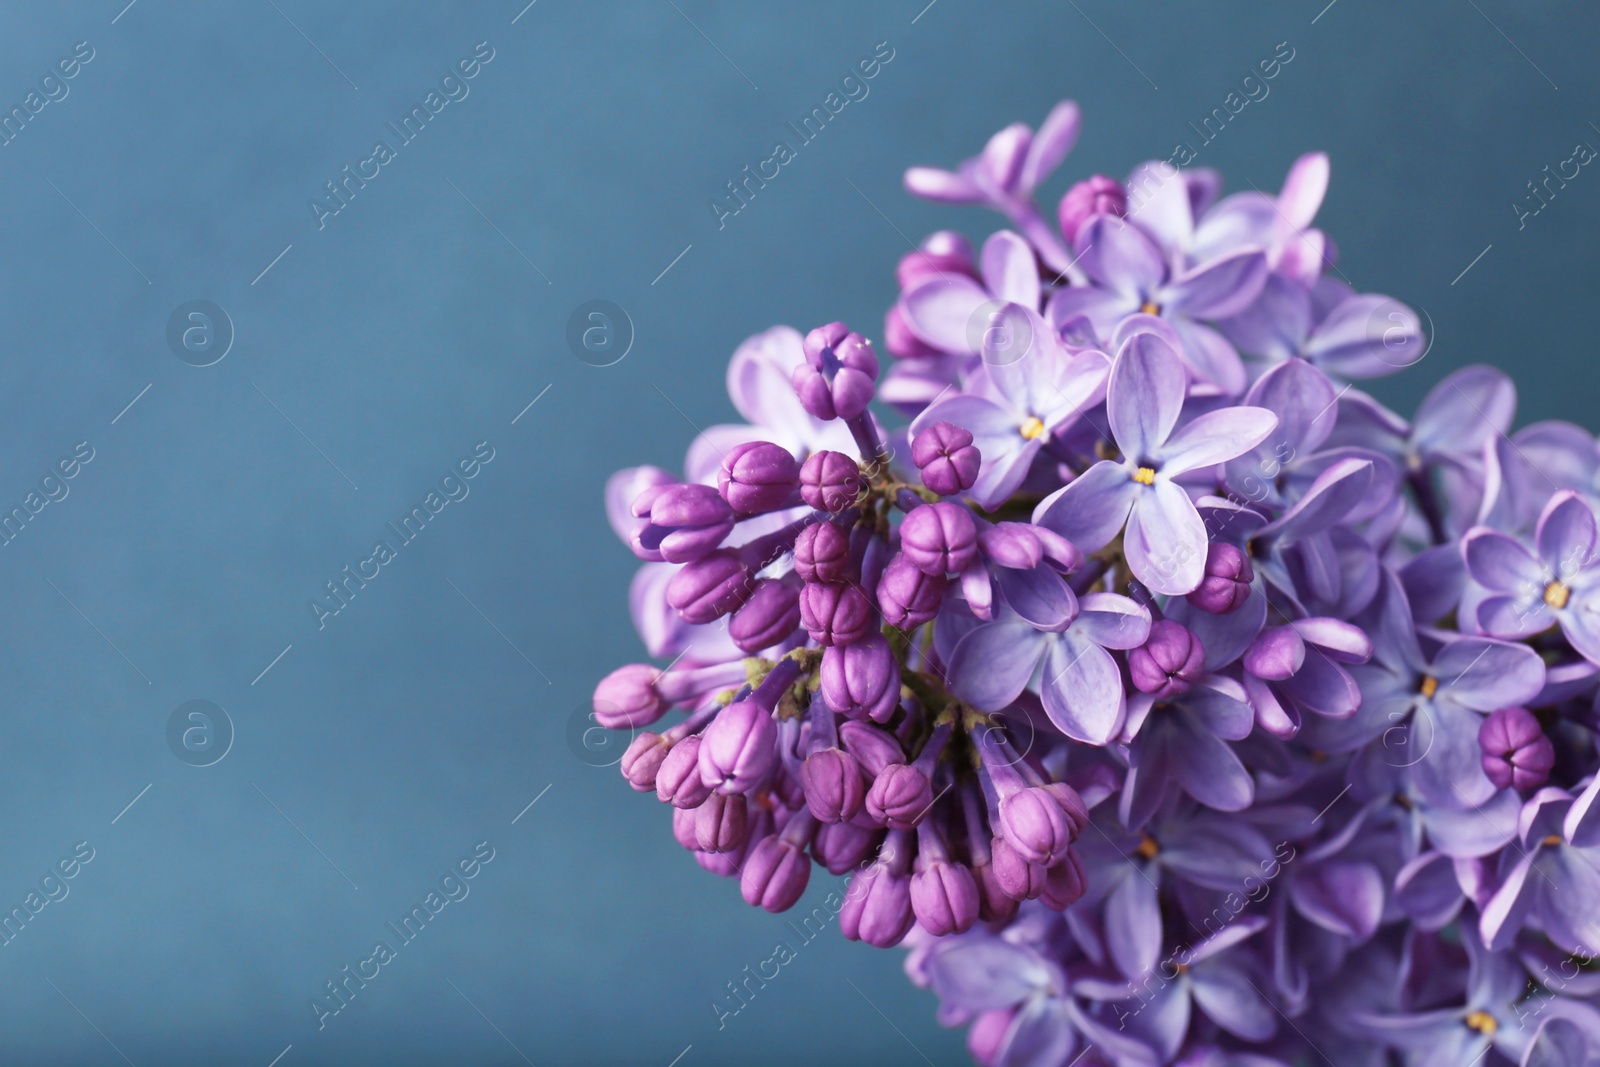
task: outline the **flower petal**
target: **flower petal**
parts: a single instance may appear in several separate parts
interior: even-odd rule
[[[1080,228],[1075,241],[1080,266],[1098,284],[1135,300],[1145,300],[1154,295],[1166,278],[1166,267],[1159,248],[1139,227],[1115,215],[1103,214],[1092,218]]]
[[[1492,591],[1513,594],[1528,593],[1542,588],[1542,569],[1538,560],[1518,541],[1498,531],[1480,527],[1468,532],[1462,543],[1462,553],[1471,579]]]
[[[984,330],[980,314],[982,308],[991,301],[991,296],[974,280],[962,274],[944,274],[925,278],[914,285],[903,296],[901,302],[907,322],[915,334],[926,343],[949,353],[971,354],[979,351]]]
[[[1023,692],[1038,666],[1047,638],[1022,620],[1013,615],[975,628],[958,642],[952,654],[949,672],[952,690],[956,696],[983,711],[999,711],[1011,704]]]
[[[1087,552],[1095,551],[1107,544],[1122,530],[1141,486],[1133,480],[1124,464],[1102,460],[1062,488],[1044,499],[1035,509],[1031,521],[1060,535]]]
[[[1036,255],[1031,247],[1020,235],[1010,231],[998,231],[989,237],[981,251],[981,268],[984,281],[990,293],[997,299],[1022,305],[1036,312],[1040,305],[1041,288]]]
[[[1074,100],[1063,100],[1054,107],[1033,136],[1021,168],[1019,183],[1022,188],[1030,190],[1037,188],[1072,150],[1076,143],[1081,126],[1080,108]]]
[[[1098,645],[1070,632],[1051,639],[1044,663],[1041,691],[1045,711],[1057,728],[1073,739],[1095,745],[1105,745],[1122,727],[1125,709],[1125,697],[1119,668],[1109,653]]]
[[[1256,249],[1246,249],[1215,259],[1173,279],[1163,292],[1167,311],[1172,314],[1201,318],[1218,319],[1235,315],[1250,305],[1261,292],[1270,271],[1265,253]]]
[[[1158,478],[1153,485],[1141,487],[1134,497],[1124,538],[1124,549],[1129,567],[1133,574],[1154,592],[1169,595],[1184,595],[1196,589],[1203,578],[1207,551],[1206,528],[1188,495],[1175,483]]]
[[[1540,558],[1563,580],[1569,580],[1593,561],[1597,537],[1596,519],[1592,508],[1581,496],[1570,490],[1564,490],[1551,497],[1540,517],[1535,538]]]
[[[1278,416],[1264,407],[1238,406],[1219,409],[1199,416],[1178,429],[1167,441],[1161,451],[1162,473],[1170,477],[1203,467],[1225,462],[1253,449],[1267,439],[1279,424]]]

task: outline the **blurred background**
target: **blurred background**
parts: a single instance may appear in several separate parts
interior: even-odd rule
[[[1594,255],[1600,176],[1589,166],[1537,202],[1529,188],[1600,137],[1593,4],[1339,0],[975,4],[972,0],[718,4],[700,0],[378,3],[13,0],[0,9],[0,322],[0,482],[4,735],[0,754],[0,1030],[6,1063],[137,1064],[963,1064],[962,1043],[900,972],[904,955],[845,942],[834,929],[808,943],[699,867],[672,839],[666,808],[627,789],[608,751],[582,741],[587,695],[607,669],[643,654],[625,609],[634,560],[608,531],[600,491],[609,471],[643,461],[676,468],[697,427],[734,419],[722,373],[738,341],[767,326],[844,320],[877,336],[899,256],[933,228],[989,233],[999,217],[913,202],[898,183],[909,164],[955,165],[1010,121],[1037,123],[1060,97],[1082,102],[1083,138],[1041,200],[1094,171],[1118,175],[1187,141],[1237,189],[1276,190],[1293,158],[1315,148],[1332,154],[1333,182],[1321,217],[1356,288],[1399,297],[1425,314],[1436,340],[1423,363],[1373,391],[1405,411],[1452,368],[1494,361],[1520,380],[1520,418],[1596,422]],[[736,216],[710,207],[875,50],[878,76]],[[595,299],[626,312],[627,356],[606,367],[568,345],[568,320]],[[1209,145],[1193,130],[1263,59],[1293,57]],[[387,530],[476,455],[475,474],[408,545]],[[463,859],[474,872],[408,944],[392,930]],[[783,940],[797,954],[734,1016],[728,993]],[[328,594],[382,539],[398,551],[344,603]],[[802,912],[839,883],[817,871]]]

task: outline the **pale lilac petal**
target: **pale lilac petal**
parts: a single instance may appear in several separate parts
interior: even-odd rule
[[[1251,388],[1244,403],[1272,410],[1279,418],[1275,441],[1281,441],[1287,448],[1287,457],[1280,453],[1273,456],[1281,463],[1312,454],[1326,441],[1338,416],[1337,406],[1338,394],[1326,376],[1314,366],[1302,360],[1292,360],[1270,369]]]
[[[967,175],[930,167],[911,167],[904,173],[903,183],[907,191],[916,196],[939,203],[960,204],[979,202],[984,199],[983,193]]]
[[[1022,237],[1012,231],[999,231],[987,239],[980,254],[982,275],[990,293],[997,299],[1022,305],[1036,311],[1040,305],[1041,288],[1036,256],[1033,250]]]
[[[1090,593],[1080,600],[1081,613],[1073,624],[1073,631],[1106,648],[1125,650],[1137,647],[1148,639],[1151,623],[1151,615],[1149,609],[1127,597],[1112,593]]]
[[[1119,668],[1109,653],[1088,639],[1078,638],[1070,631],[1051,640],[1044,664],[1041,693],[1045,710],[1054,724],[1069,737],[1089,744],[1104,745],[1121,729],[1125,708],[1125,697]]]
[[[1468,571],[1473,580],[1491,590],[1504,593],[1523,593],[1542,589],[1542,569],[1539,563],[1522,544],[1500,532],[1480,527],[1469,532],[1463,540],[1462,549]]]
[[[1185,698],[1185,706],[1207,732],[1225,740],[1242,740],[1251,733],[1253,717],[1245,689],[1241,683],[1222,675],[1210,675],[1195,686]]]
[[[1078,1049],[1078,1036],[1068,1017],[1067,1003],[1054,997],[1043,996],[1030,999],[1013,1021],[994,1067],[1048,1067],[1069,1062]]]
[[[1600,845],[1600,775],[1596,775],[1570,807],[1564,820],[1563,833],[1569,844],[1579,848],[1590,848]]]
[[[1091,286],[1070,286],[1057,289],[1046,303],[1046,318],[1058,331],[1076,320],[1088,320],[1097,339],[1108,339],[1116,327],[1124,318],[1139,308],[1138,298],[1124,295],[1114,290]]]
[[[1435,699],[1459,703],[1474,710],[1487,713],[1502,707],[1530,703],[1544,683],[1544,663],[1536,652],[1524,645],[1484,638],[1465,637],[1448,644],[1434,660],[1432,671],[1441,688]]]
[[[986,144],[977,161],[979,171],[974,176],[980,183],[987,180],[995,191],[1010,193],[1019,190],[1021,170],[1032,141],[1033,132],[1025,123],[1013,123],[993,135]]]
[[[944,944],[928,960],[928,972],[934,988],[942,999],[959,1003],[975,1012],[1012,1007],[1050,982],[1050,971],[1035,954],[997,938],[975,938]]]
[[[1269,1040],[1277,1031],[1278,1017],[1276,1011],[1263,997],[1256,985],[1234,966],[1221,965],[1195,969],[1191,976],[1192,995],[1202,1011],[1222,1028],[1242,1040],[1261,1042]]]
[[[1395,893],[1396,902],[1411,920],[1424,930],[1431,931],[1439,930],[1455,919],[1465,901],[1451,858],[1440,852],[1427,852],[1419,855],[1404,865],[1396,876]]]
[[[1187,185],[1178,169],[1167,161],[1150,161],[1135,167],[1125,183],[1130,195],[1129,216],[1153,236],[1159,245],[1169,254],[1187,250],[1193,233],[1194,221]]]
[[[1167,441],[1160,453],[1161,472],[1169,478],[1189,471],[1222,463],[1249,451],[1267,439],[1278,425],[1278,416],[1264,407],[1238,406],[1224,408],[1201,415],[1178,429]]]
[[[901,303],[908,324],[916,335],[925,342],[946,352],[966,354],[979,352],[986,322],[980,312],[992,299],[979,283],[965,275],[949,274],[928,277],[917,283],[902,296]]]
[[[1192,388],[1194,395],[1219,395],[1232,397],[1242,394],[1249,383],[1244,366],[1232,344],[1217,331],[1192,319],[1178,317],[1171,325],[1181,340],[1178,352],[1196,380]]]
[[[1334,463],[1318,477],[1289,511],[1263,530],[1284,541],[1293,541],[1309,535],[1322,532],[1343,519],[1362,502],[1372,482],[1374,466],[1370,460],[1351,458]]]
[[[1328,155],[1322,152],[1312,152],[1301,156],[1291,166],[1278,197],[1278,208],[1290,226],[1303,230],[1311,225],[1323,201],[1329,181],[1330,167]]]
[[[752,336],[738,347],[728,366],[726,381],[729,397],[740,414],[750,423],[782,431],[790,438],[805,438],[818,424],[801,406],[791,384],[792,372],[804,359],[802,336],[792,327],[778,326]],[[793,448],[794,440],[784,439],[777,442]]]
[[[1315,617],[1293,621],[1290,625],[1307,641],[1320,647],[1330,657],[1340,663],[1347,664],[1365,663],[1371,658],[1373,651],[1373,641],[1362,629],[1350,623],[1331,618]]]
[[[1123,528],[1141,485],[1133,481],[1124,464],[1102,461],[1045,499],[1036,507],[1032,521],[1060,535],[1087,552],[1095,551],[1107,544]]]
[[[1540,920],[1546,934],[1556,945],[1570,953],[1581,953],[1591,960],[1600,949],[1600,910],[1595,907],[1600,898],[1600,866],[1596,865],[1594,852],[1587,855],[1574,848],[1564,846],[1555,849],[1548,862],[1548,879],[1543,886],[1543,900],[1539,909]]]
[[[1361,294],[1343,301],[1313,330],[1306,342],[1304,355],[1334,373],[1347,378],[1371,378],[1384,376],[1416,363],[1427,351],[1427,340],[1418,317],[1410,308],[1389,297],[1378,294]]]
[[[625,544],[629,543],[636,532],[647,524],[648,520],[635,517],[631,509],[633,501],[646,489],[671,483],[676,480],[669,472],[657,467],[646,465],[619,470],[608,478],[604,492],[607,517],[616,536]]]
[[[1197,588],[1203,578],[1207,548],[1207,531],[1194,505],[1181,487],[1159,478],[1152,486],[1133,484],[1142,491],[1135,494],[1124,539],[1124,549],[1130,571],[1154,592],[1169,595],[1183,595]]]
[[[949,671],[952,690],[959,698],[984,711],[999,711],[1011,704],[1025,689],[1037,667],[1048,638],[1014,615],[976,628],[961,639],[952,654]]]
[[[1241,312],[1217,322],[1218,328],[1231,343],[1248,354],[1271,360],[1287,360],[1298,355],[1311,329],[1311,299],[1306,287],[1275,272],[1269,276],[1256,300]]]
[[[1081,126],[1081,115],[1079,107],[1073,100],[1063,100],[1054,107],[1033,136],[1021,168],[1019,183],[1023,189],[1031,190],[1037,188],[1072,150],[1076,143]]]
[[[1107,898],[1105,908],[1105,934],[1111,956],[1125,977],[1136,982],[1153,973],[1158,963],[1162,942],[1162,920],[1156,887],[1148,875],[1135,863]]]
[[[1521,1061],[1520,1067],[1561,1067],[1594,1062],[1595,1049],[1578,1025],[1568,1019],[1550,1018],[1541,1023]]]
[[[1431,804],[1458,810],[1469,810],[1488,801],[1497,791],[1482,771],[1480,746],[1476,735],[1482,717],[1453,701],[1436,700],[1421,702],[1413,714],[1412,735],[1415,750],[1407,746],[1406,753],[1416,751],[1421,755],[1409,769],[1415,788]]]
[[[1597,535],[1596,518],[1590,505],[1575,492],[1566,489],[1552,497],[1540,517],[1535,538],[1540,558],[1564,579],[1569,579],[1593,561]]]
[[[1010,608],[1036,629],[1055,632],[1066,629],[1078,617],[1079,605],[1077,598],[1061,576],[1048,566],[1042,564],[1028,571],[997,567],[1000,593]]]
[[[1181,361],[1166,339],[1154,332],[1133,334],[1122,346],[1112,367],[1107,394],[1107,413],[1110,427],[1118,445],[1131,463],[1141,463],[1158,455],[1170,435],[1182,408],[1187,380]]]
[[[1521,805],[1515,791],[1503,790],[1479,807],[1460,810],[1429,806],[1424,812],[1424,823],[1429,840],[1435,848],[1454,859],[1469,860],[1494,854],[1517,837],[1517,820]]]
[[[1079,229],[1076,240],[1079,264],[1094,281],[1127,297],[1142,301],[1154,295],[1165,279],[1166,267],[1159,249],[1151,239],[1135,225],[1113,215],[1100,215],[1091,219]]]
[[[1255,793],[1253,779],[1232,749],[1225,741],[1208,731],[1185,727],[1176,743],[1172,756],[1173,769],[1181,785],[1194,799],[1207,806],[1222,811],[1241,811],[1252,803]]]
[[[1361,941],[1371,937],[1381,919],[1385,897],[1383,876],[1369,863],[1353,861],[1331,861],[1299,873],[1291,884],[1290,894],[1297,911],[1309,920],[1335,933]]]
[[[1166,309],[1172,314],[1218,319],[1234,315],[1248,307],[1258,296],[1270,272],[1265,253],[1258,250],[1242,250],[1209,262],[1173,279],[1165,289]]]
[[[1431,390],[1419,406],[1414,422],[1413,439],[1418,448],[1427,452],[1459,456],[1474,456],[1480,451],[1484,442],[1509,430],[1515,412],[1516,396],[1514,385],[1502,371],[1483,366],[1470,366],[1450,374]]]
[[[1476,613],[1466,612],[1466,619],[1476,618],[1478,630],[1487,635],[1505,639],[1520,639],[1543,631],[1551,625],[1551,611],[1542,600],[1535,599],[1530,602],[1528,597],[1521,595],[1494,595],[1484,598],[1477,606]]]

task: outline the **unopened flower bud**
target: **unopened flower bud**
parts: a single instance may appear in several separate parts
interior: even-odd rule
[[[1198,587],[1187,595],[1187,600],[1196,608],[1214,614],[1226,614],[1238,609],[1248,597],[1254,577],[1253,569],[1247,556],[1239,547],[1227,542],[1215,542],[1209,546],[1203,579]]]
[[[830,513],[837,512],[851,505],[861,493],[864,483],[859,466],[855,460],[842,452],[823,450],[810,454],[802,466],[800,474],[802,500],[809,506]]]
[[[862,809],[867,787],[859,761],[839,748],[823,748],[808,755],[801,767],[801,777],[809,810],[822,823],[840,823],[854,818]]]
[[[1070,851],[1063,860],[1048,869],[1043,890],[1038,897],[1040,901],[1055,910],[1063,910],[1084,896],[1087,884],[1086,876],[1081,860],[1075,851]]]
[[[912,830],[930,808],[934,798],[930,781],[920,769],[904,764],[891,764],[883,769],[875,778],[866,798],[865,807],[869,815],[876,821],[896,830]]]
[[[971,870],[963,864],[937,859],[912,876],[911,899],[917,921],[933,936],[964,932],[977,922],[979,910],[979,893]]]
[[[1127,660],[1132,683],[1140,692],[1152,695],[1156,700],[1166,700],[1185,693],[1204,672],[1204,651],[1198,638],[1182,624],[1163,619],[1152,623],[1146,643],[1128,652]]]
[[[749,830],[748,806],[744,796],[713,793],[698,807],[694,809],[696,838],[700,850],[710,852],[730,852],[741,848],[746,842]]]
[[[620,762],[620,769],[623,776],[637,792],[652,792],[656,787],[656,779],[658,771],[670,750],[668,745],[664,744],[660,735],[650,731],[643,731],[636,736],[625,751]]]
[[[614,670],[598,683],[593,694],[594,721],[603,727],[616,730],[643,727],[658,721],[670,706],[655,687],[662,672],[649,664],[630,664]]]
[[[838,731],[844,748],[857,758],[868,775],[875,779],[889,765],[906,763],[905,754],[898,740],[886,731],[862,722],[848,721],[840,724]]]
[[[899,668],[886,639],[880,634],[870,634],[858,643],[824,649],[820,672],[820,692],[827,706],[840,714],[857,719],[866,718],[880,723],[886,721],[898,705],[901,691]]]
[[[896,555],[885,568],[877,589],[878,601],[886,624],[903,629],[910,630],[930,621],[938,614],[948,580],[942,575],[930,575],[917,568],[903,553]]]
[[[727,452],[718,473],[718,489],[732,511],[740,515],[752,515],[777,509],[786,505],[799,485],[799,466],[790,452],[781,446],[765,441],[739,443]]]
[[[1044,891],[1048,872],[1043,865],[1029,861],[1003,837],[997,835],[991,843],[993,873],[996,882],[1005,894],[1016,900],[1033,899]]]
[[[883,835],[883,830],[859,826],[852,822],[823,824],[816,832],[812,846],[812,854],[831,874],[838,875],[857,868],[877,850]]]
[[[812,639],[823,646],[848,645],[862,641],[871,631],[873,616],[871,605],[859,587],[841,582],[807,582],[801,591],[799,603],[802,623]]]
[[[728,628],[729,636],[741,650],[753,654],[778,644],[791,636],[800,624],[799,590],[793,583],[773,578],[763,578],[756,581],[750,597],[733,615]]]
[[[850,534],[844,527],[832,522],[817,522],[803,528],[797,537],[794,549],[794,571],[802,580],[809,582],[830,582],[840,580],[846,573],[850,560]]]
[[[740,607],[755,589],[745,565],[733,552],[719,550],[685,566],[671,578],[666,587],[666,602],[679,612],[684,621],[694,624],[708,623]]]
[[[658,799],[679,808],[696,808],[711,794],[711,787],[705,784],[699,772],[698,755],[702,740],[698,735],[691,735],[679,741],[668,753],[656,773],[655,784]]]
[[[720,711],[704,731],[698,755],[701,776],[708,786],[720,793],[745,793],[767,777],[777,762],[777,724],[768,710],[751,700],[741,700],[730,704]]]
[[[1554,764],[1554,748],[1532,713],[1521,707],[1505,707],[1492,712],[1480,725],[1479,740],[1482,751],[1481,763],[1485,774],[1497,788],[1513,788],[1519,791],[1528,791],[1544,785]]]
[[[1058,217],[1062,234],[1071,242],[1075,241],[1078,231],[1090,218],[1100,215],[1124,216],[1127,206],[1127,193],[1122,184],[1106,176],[1096,174],[1072,186],[1059,203]]]
[[[962,571],[977,553],[977,529],[970,510],[957,503],[942,501],[937,503],[919,506],[907,514],[900,528],[902,554],[915,566],[926,574],[939,576]]]
[[[841,323],[835,322],[811,331],[804,340],[805,362],[796,367],[792,376],[792,384],[804,408],[816,419],[854,419],[866,410],[875,393],[879,364],[870,342]]]
[[[860,940],[879,948],[889,948],[900,943],[915,921],[910,895],[910,878],[894,873],[884,862],[874,864],[856,877],[845,896],[839,915],[841,933],[850,940]]]
[[[646,491],[653,495],[648,524],[635,535],[632,545],[636,555],[647,560],[686,563],[702,558],[720,545],[735,524],[734,512],[713,487],[699,484],[679,484]]]
[[[981,455],[973,443],[974,438],[970,431],[948,422],[937,422],[919,431],[912,442],[912,459],[921,474],[924,485],[930,490],[941,495],[953,495],[970,488],[975,482],[981,463]]]
[[[1000,801],[999,819],[1002,836],[1027,862],[1049,866],[1062,859],[1076,836],[1077,828],[1057,798],[1043,788],[1028,787],[1018,790]]]
[[[785,911],[794,905],[803,894],[808,882],[811,864],[803,839],[795,840],[799,835],[790,832],[793,827],[786,827],[784,832],[766,837],[753,848],[745,861],[741,875],[741,893],[746,902],[774,913]],[[793,818],[807,819],[803,814]]]

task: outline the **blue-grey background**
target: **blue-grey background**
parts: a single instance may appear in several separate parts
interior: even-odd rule
[[[633,563],[605,526],[602,478],[630,463],[678,464],[696,427],[733,417],[721,386],[727,355],[754,330],[843,318],[876,334],[907,242],[948,224],[982,235],[998,217],[913,202],[898,186],[906,165],[956,163],[1009,121],[1037,123],[1061,96],[1083,103],[1082,142],[1046,190],[1051,207],[1070,180],[1165,155],[1283,40],[1295,58],[1199,157],[1239,187],[1275,189],[1296,154],[1322,147],[1335,161],[1322,224],[1338,241],[1348,277],[1427,311],[1437,341],[1424,363],[1376,391],[1407,406],[1450,369],[1478,359],[1504,364],[1523,384],[1522,417],[1594,421],[1598,175],[1585,170],[1521,231],[1511,203],[1583,141],[1600,144],[1593,5],[1479,0],[1399,5],[1386,1],[977,3],[971,0],[717,4],[701,0],[378,3],[9,0],[0,11],[0,100],[10,109],[80,40],[95,56],[0,154],[0,505],[10,510],[82,440],[96,456],[0,555],[0,901],[9,909],[82,840],[96,856],[0,955],[0,1058],[8,1063],[143,1064],[561,1064],[964,1063],[961,1039],[898,971],[904,955],[820,937],[720,1031],[710,1004],[791,934],[673,843],[665,809],[568,745],[568,721],[606,669],[641,654],[624,606]],[[496,850],[470,889],[319,1032],[310,1001],[481,840]],[[481,440],[496,456],[432,525],[320,632],[307,604]],[[895,57],[813,144],[721,231],[707,203],[883,40]],[[481,41],[495,59],[320,231],[308,204]],[[638,333],[627,359],[600,369],[575,359],[563,336],[572,309],[596,297],[625,307]],[[221,304],[237,332],[226,359],[201,369],[176,359],[164,336],[173,309],[194,298]],[[168,750],[167,717],[191,698],[224,706],[238,734],[222,762],[195,769]]]

